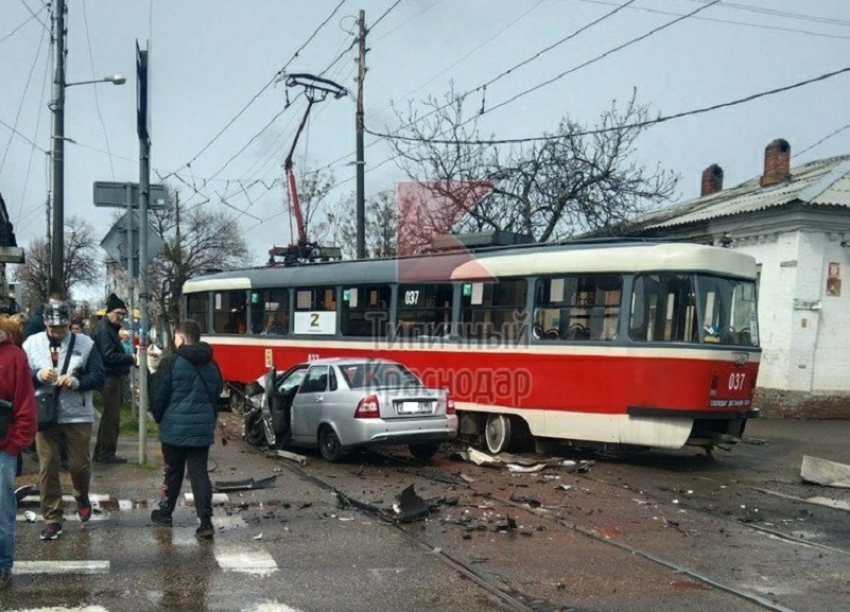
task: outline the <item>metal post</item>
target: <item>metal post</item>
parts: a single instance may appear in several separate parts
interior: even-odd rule
[[[51,269],[49,283],[49,293],[64,293],[64,116],[65,94],[65,0],[54,0],[55,62],[53,85],[53,98],[50,104],[53,118],[52,133],[52,195],[53,199],[52,224]]]
[[[148,357],[147,352],[149,321],[148,316],[149,303],[148,282],[148,213],[150,189],[150,138],[147,130],[148,50],[140,50],[137,43],[137,63],[138,95],[141,107],[138,114],[139,160],[140,238],[139,242],[140,286],[140,304],[141,312],[139,352],[139,463],[143,465],[146,461],[146,441],[148,394]]]
[[[128,310],[127,321],[131,335],[131,346],[133,341],[135,326],[134,316],[135,310],[134,271],[134,256],[135,250],[134,245],[133,200],[132,190],[128,189],[127,210],[127,257],[128,261],[127,266],[127,280]],[[134,368],[130,368],[129,377],[130,403],[131,418],[135,418],[136,414],[135,385],[135,375]]]
[[[365,10],[359,10],[359,37],[358,86],[356,120],[356,259],[362,259],[366,258],[365,245],[365,192],[364,129],[363,83],[365,76],[365,55],[366,51],[365,42],[366,31],[365,24]]]

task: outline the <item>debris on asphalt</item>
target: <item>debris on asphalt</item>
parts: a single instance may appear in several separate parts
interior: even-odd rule
[[[30,510],[26,510],[24,514],[25,518],[27,522],[34,523],[37,521],[37,517],[36,513]]]
[[[840,488],[850,488],[850,465],[840,463],[810,456],[804,455],[802,459],[801,470],[801,476],[803,480],[824,486]]]
[[[289,460],[297,463],[302,466],[305,466],[307,462],[306,456],[291,452],[282,450],[277,450],[268,452],[267,455]]]
[[[559,489],[564,491],[568,491],[573,488],[572,485],[559,484],[554,488]]]
[[[458,474],[461,479],[466,482],[471,484],[471,483],[475,482],[475,479],[466,475],[465,473],[459,472]]]
[[[536,494],[526,495],[520,495],[515,493],[510,496],[510,501],[522,504],[526,504],[533,508],[539,508],[541,504]]]
[[[261,540],[264,534],[260,533],[252,538],[255,540]]]
[[[396,499],[396,503],[392,505],[397,520],[404,522],[410,522],[425,519],[430,513],[430,509],[423,499],[416,494],[413,483],[399,493]]]
[[[269,488],[273,486],[277,477],[277,475],[258,480],[251,478],[246,480],[213,482],[212,487],[214,492],[220,492],[248,490]]]
[[[504,453],[493,456],[470,447],[465,450],[451,455],[452,458],[472,463],[484,467],[494,467],[499,468],[504,467],[513,473],[534,473],[539,472],[548,467],[566,469],[573,473],[582,473],[587,472],[594,461],[582,460],[583,461],[566,460],[558,458],[539,459]],[[462,478],[466,479],[462,474]]]

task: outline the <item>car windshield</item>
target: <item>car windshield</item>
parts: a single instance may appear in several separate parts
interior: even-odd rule
[[[421,386],[420,382],[416,376],[401,364],[389,363],[362,363],[358,364],[348,364],[340,367],[343,377],[350,388],[385,387],[414,386]]]
[[[749,346],[759,346],[757,319],[755,282],[705,275],[697,275],[696,284],[698,311],[701,321],[700,337],[702,342]]]

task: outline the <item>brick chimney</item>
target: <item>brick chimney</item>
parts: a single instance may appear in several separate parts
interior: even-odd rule
[[[760,180],[761,187],[768,187],[784,182],[790,178],[790,145],[785,139],[776,139],[765,148],[764,167],[764,172]]]
[[[703,197],[722,191],[723,187],[723,178],[724,174],[722,168],[717,164],[713,164],[704,170],[702,174],[701,191],[701,197]]]

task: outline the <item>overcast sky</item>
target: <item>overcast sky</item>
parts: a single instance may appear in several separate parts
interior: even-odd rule
[[[270,246],[291,241],[280,168],[303,110],[302,99],[283,112],[287,87],[273,81],[278,71],[321,73],[352,44],[358,10],[366,10],[369,32],[365,100],[367,127],[382,132],[397,127],[390,104],[417,104],[427,96],[442,97],[453,82],[457,93],[472,90],[624,4],[628,6],[487,87],[483,108],[495,106],[707,4],[712,0],[365,0],[292,2],[248,0],[68,0],[67,82],[82,81],[120,72],[128,77],[127,85],[80,85],[66,90],[66,216],[84,216],[102,237],[111,225],[111,211],[92,207],[93,181],[138,181],[138,143],[135,131],[135,41],[150,45],[152,180],[178,188],[186,205],[220,206],[224,197],[245,233],[259,264]],[[564,115],[591,126],[613,99],[624,103],[636,88],[638,101],[650,105],[652,114],[669,115],[738,99],[850,67],[850,1],[830,0],[803,3],[790,0],[724,0],[482,116],[482,133],[500,138],[531,137],[553,131]],[[727,188],[762,172],[764,146],[780,136],[792,143],[793,164],[850,152],[850,84],[850,72],[817,83],[736,106],[663,123],[646,131],[637,142],[637,162],[679,172],[681,200],[698,196],[701,170],[714,162],[723,166]],[[45,234],[50,142],[50,95],[49,12],[42,0],[0,0],[0,187],[21,245]],[[296,153],[296,171],[333,164],[340,196],[354,190],[355,100],[343,97],[318,106]],[[393,187],[402,177],[383,141],[366,148],[366,196]],[[325,75],[354,90],[355,54],[352,48]],[[331,17],[293,61],[293,55],[327,18]],[[248,108],[214,142],[210,143],[248,104]],[[480,91],[471,97],[474,107],[482,103]]]

